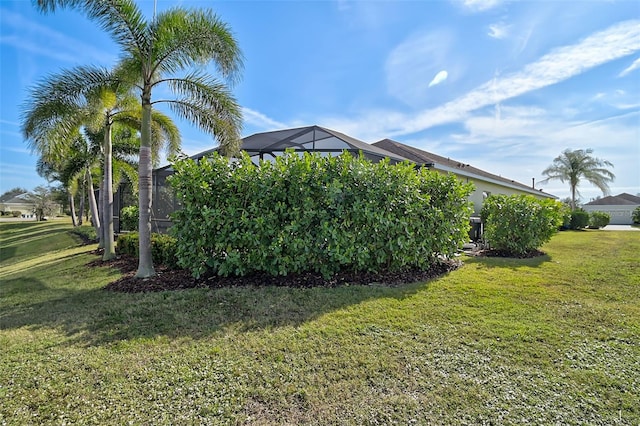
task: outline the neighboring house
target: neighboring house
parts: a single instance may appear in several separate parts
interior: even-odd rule
[[[621,225],[628,225],[633,224],[632,214],[636,207],[640,207],[640,197],[625,193],[614,196],[609,196],[592,201],[583,206],[583,210],[590,212],[597,211],[607,213],[610,215],[610,224]]]
[[[492,194],[515,195],[525,194],[534,196],[541,199],[545,198],[556,199],[557,197],[513,180],[492,174],[467,164],[404,144],[389,139],[385,139],[373,144],[373,145],[402,156],[418,164],[429,164],[428,168],[444,173],[452,173],[465,182],[472,182],[476,187],[469,199],[474,203],[474,216],[479,216],[484,199]]]
[[[28,200],[29,193],[23,193],[4,200],[0,200],[0,211],[2,211],[4,215],[11,215],[12,213],[17,211],[21,213],[21,218],[35,218],[34,209],[33,203]]]

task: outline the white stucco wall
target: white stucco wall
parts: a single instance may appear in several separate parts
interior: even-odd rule
[[[598,211],[608,213],[611,217],[610,224],[615,225],[629,225],[633,224],[632,215],[635,208],[640,205],[584,205],[583,209],[588,212]]]
[[[484,195],[485,191],[489,195],[532,195],[535,197],[540,199],[549,198],[548,194],[537,194],[533,191],[524,191],[516,188],[512,188],[481,180],[476,179],[469,177],[456,174],[459,179],[466,183],[474,183],[475,189],[469,197],[469,201],[473,202],[474,208],[473,216],[479,216],[485,197]]]

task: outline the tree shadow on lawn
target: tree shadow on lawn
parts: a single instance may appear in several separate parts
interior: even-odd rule
[[[212,289],[202,288],[187,290],[150,293],[115,293],[100,289],[78,290],[49,288],[43,283],[34,283],[24,290],[32,294],[40,290],[52,292],[51,297],[33,297],[34,303],[25,302],[8,306],[0,312],[0,331],[26,327],[33,330],[44,328],[55,328],[63,331],[69,338],[64,344],[88,346],[97,346],[132,339],[166,336],[172,338],[187,337],[197,339],[231,330],[238,332],[271,329],[289,326],[297,326],[331,312],[370,300],[384,298],[405,299],[430,284],[423,282],[393,287],[374,285],[343,286],[331,288],[245,287],[233,287]]]
[[[464,263],[469,264],[476,264],[482,267],[489,268],[507,268],[515,270],[525,267],[538,267],[553,260],[547,253],[538,256],[527,258],[497,257],[476,255],[478,256],[469,256],[464,259]]]

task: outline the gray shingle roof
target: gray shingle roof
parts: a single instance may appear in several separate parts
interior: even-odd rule
[[[640,205],[640,197],[634,196],[627,193],[623,193],[615,196],[608,196],[589,202],[584,205]]]
[[[531,193],[541,194],[545,196],[555,198],[553,195],[534,189],[532,187],[513,180],[484,171],[468,164],[445,157],[388,139],[384,139],[373,144],[374,145],[403,156],[418,164],[433,163],[436,169],[444,167],[449,170],[481,179],[493,181]]]

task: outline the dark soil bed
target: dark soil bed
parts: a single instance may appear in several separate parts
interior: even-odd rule
[[[143,279],[136,278],[137,259],[126,256],[119,256],[115,259],[110,261],[104,261],[100,259],[90,262],[89,266],[110,266],[118,269],[123,273],[123,277],[107,285],[105,289],[109,291],[134,293],[135,292],[151,292],[177,290],[196,288],[215,288],[245,286],[280,286],[298,288],[321,287],[333,287],[345,285],[366,285],[377,284],[389,286],[393,286],[427,280],[440,276],[458,268],[462,263],[454,260],[448,261],[441,261],[427,270],[410,270],[397,272],[367,273],[341,272],[328,279],[324,279],[321,275],[310,273],[281,276],[273,276],[266,274],[255,274],[243,277],[232,277],[206,276],[196,279],[187,270],[172,270],[160,265],[155,265],[156,276]],[[98,250],[95,254],[102,254]]]
[[[476,256],[494,257],[512,258],[523,259],[533,258],[546,255],[547,254],[539,250],[534,250],[527,252],[523,254],[514,254],[514,253],[502,250],[488,249],[486,250],[481,250],[475,253]]]

